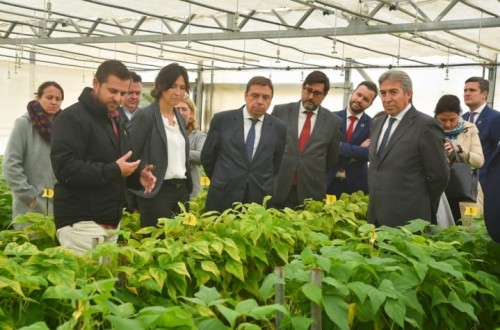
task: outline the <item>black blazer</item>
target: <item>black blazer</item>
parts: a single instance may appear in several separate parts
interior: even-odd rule
[[[150,194],[145,194],[143,190],[132,190],[135,194],[144,198],[154,198],[162,186],[163,181],[168,165],[168,147],[167,138],[158,102],[156,101],[151,104],[137,113],[134,117],[128,124],[128,129],[133,153],[137,158],[141,160],[140,168],[144,168],[148,163],[156,166],[152,172],[156,176],[157,180],[154,190]],[[189,152],[190,146],[188,136],[185,129],[185,123],[183,118],[174,107],[174,113],[177,121],[185,140],[185,157],[186,175],[189,193],[192,189],[192,183],[189,160]]]
[[[255,202],[261,204],[265,196],[272,195],[274,178],[280,166],[285,143],[286,127],[281,121],[265,113],[258,147],[251,161],[247,158],[245,143],[243,117],[243,108],[217,113],[212,119],[205,143],[201,153],[201,161],[207,175],[211,180],[206,202],[205,211],[216,210],[220,212],[232,207],[233,203],[242,201],[247,190],[247,202]]]

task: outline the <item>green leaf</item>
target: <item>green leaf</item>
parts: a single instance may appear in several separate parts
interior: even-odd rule
[[[431,308],[433,308],[438,305],[443,303],[445,304],[449,302],[445,295],[443,293],[441,289],[436,285],[434,285],[432,291],[432,301]]]
[[[208,261],[206,260],[201,262],[201,269],[205,271],[209,272],[213,274],[217,277],[218,277],[221,275],[217,266],[213,261]]]
[[[186,266],[187,265],[183,262],[175,262],[165,266],[166,271],[167,270],[171,270],[180,275],[183,275],[189,277],[187,278],[191,278]]]
[[[41,321],[31,324],[31,325],[19,328],[19,330],[49,330],[49,328],[46,324],[46,323]]]
[[[323,296],[323,303],[324,309],[327,315],[330,319],[333,322],[342,330],[348,330],[350,329],[348,320],[349,306],[342,297],[330,295],[325,295],[327,296]]]
[[[195,327],[192,315],[187,312],[179,306],[169,307],[163,310],[163,308],[157,308],[155,306],[143,309],[143,311],[147,309],[152,309],[153,313],[157,311],[159,312],[159,316],[153,325],[157,325],[160,328],[179,328],[186,327],[189,329],[195,329]]]
[[[241,262],[240,253],[240,252],[234,241],[228,238],[227,238],[225,239],[224,240],[224,252],[226,252],[233,260],[237,262]]]
[[[47,279],[52,283],[56,285],[72,286],[75,282],[76,280],[74,271],[70,269],[64,269],[57,267],[52,267],[54,268],[49,268],[47,271]]]
[[[227,259],[225,267],[226,271],[232,274],[242,281],[243,283],[244,281],[244,277],[243,268],[241,263],[233,259]]]
[[[157,283],[159,288],[162,289],[163,289],[165,282],[167,278],[167,273],[163,269],[157,268],[151,268],[150,267],[149,272],[151,276],[156,282]]]
[[[397,299],[401,296],[397,290],[396,291],[391,281],[386,279],[384,279],[380,284],[378,289],[387,297]]]
[[[9,288],[11,289],[19,295],[23,297],[25,297],[24,293],[23,293],[21,285],[19,282],[11,280],[5,277],[1,276],[0,277],[0,289]]]
[[[340,296],[345,297],[349,294],[349,289],[346,284],[342,283],[336,279],[331,277],[326,277],[322,280],[324,287],[324,292],[325,290],[325,284],[327,284],[332,287],[335,288],[335,293]]]
[[[308,265],[315,262],[315,256],[311,248],[307,246],[302,252],[300,255],[303,263],[306,265]]]
[[[248,299],[238,303],[235,308],[236,309],[234,310],[243,315],[246,315],[250,313],[253,309],[258,307],[259,306],[255,300],[253,299]]]
[[[87,299],[86,293],[81,289],[76,289],[66,286],[58,285],[56,286],[51,286],[46,289],[42,296],[42,299],[57,299],[64,300],[68,299],[71,300],[83,300]]]
[[[460,280],[463,280],[463,274],[459,271],[455,270],[453,266],[446,262],[442,262],[432,261],[428,263],[429,267],[431,267],[439,271],[450,274],[451,275]]]
[[[134,319],[129,319],[116,316],[112,315],[108,315],[104,318],[112,324],[114,329],[149,329],[152,322],[148,324],[143,324],[145,323],[140,321],[142,320]]]
[[[259,306],[256,307],[247,314],[249,316],[256,320],[265,321],[266,319],[267,321],[270,316],[273,317],[275,313],[276,312],[280,312],[284,314],[284,315],[288,315],[289,314],[287,310],[284,306],[277,304],[271,304],[273,305]]]
[[[303,286],[302,286],[301,290],[306,297],[317,304],[317,305],[321,306],[322,300],[322,289],[317,285],[312,283],[308,283]]]
[[[271,295],[273,291],[274,293],[275,285],[278,284],[283,284],[284,286],[285,282],[284,279],[279,278],[275,273],[270,273],[264,280],[259,290],[259,292],[263,300],[268,300]]]
[[[231,325],[231,328],[234,328],[236,321],[236,320],[240,315],[241,314],[237,312],[226,307],[222,305],[218,305],[216,306],[219,311]]]
[[[204,256],[209,257],[210,255],[209,246],[209,242],[205,241],[197,241],[190,243],[188,246],[192,248],[201,255]]]
[[[395,299],[393,299],[389,298],[388,300],[387,298],[384,308],[384,310],[391,319],[397,324],[401,327],[404,328],[404,323],[406,311],[406,307],[405,306],[402,302]]]
[[[206,305],[210,305],[212,301],[217,301],[221,296],[219,292],[218,292],[216,288],[210,288],[203,285],[201,285],[200,290],[194,296],[202,300]]]
[[[218,319],[210,319],[201,322],[197,325],[197,329],[200,330],[229,330],[232,328],[225,326],[223,322]]]
[[[260,260],[266,264],[267,266],[269,263],[266,255],[266,251],[263,249],[257,246],[252,245],[248,248],[250,248],[250,254],[251,256]]]
[[[479,323],[479,322],[474,312],[474,309],[472,305],[468,303],[461,301],[457,294],[453,291],[452,290],[449,294],[448,298],[452,306],[459,310],[460,311],[467,314],[467,315],[477,323]]]
[[[291,317],[292,329],[297,330],[309,330],[309,329],[313,322],[314,321],[310,318],[305,317],[301,316],[293,316],[295,317]]]
[[[37,255],[41,253],[38,249],[36,245],[32,244],[33,243],[26,242],[21,245],[18,244],[18,243],[12,242],[8,244],[7,245],[3,251],[5,255],[24,256],[28,256]]]
[[[223,243],[221,242],[212,242],[210,245],[211,248],[215,250],[218,255],[222,255],[222,254],[224,247]]]
[[[280,258],[286,263],[288,262],[288,255],[290,248],[291,248],[289,244],[285,243],[285,242],[278,241],[274,244],[273,248],[277,253]]]

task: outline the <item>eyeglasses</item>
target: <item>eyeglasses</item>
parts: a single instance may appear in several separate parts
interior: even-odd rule
[[[304,90],[303,91],[309,95],[313,94],[315,98],[316,97],[320,97],[324,95],[324,93],[320,91],[314,90],[311,88],[306,87],[302,89]]]

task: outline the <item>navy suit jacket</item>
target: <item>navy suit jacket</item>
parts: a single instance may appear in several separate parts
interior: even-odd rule
[[[327,173],[327,193],[339,196],[343,193],[350,194],[360,190],[367,194],[368,192],[368,167],[369,151],[368,147],[360,147],[361,144],[370,137],[370,129],[372,118],[364,113],[359,120],[354,130],[349,143],[346,142],[347,124],[347,109],[339,111],[333,113],[337,115],[342,119],[342,131],[339,158],[339,166],[337,166]],[[344,167],[346,178],[344,182],[334,181],[338,167]]]
[[[236,202],[243,202],[246,195],[246,202],[255,202],[261,204],[265,196],[273,194],[274,178],[280,166],[285,144],[286,126],[279,120],[268,114],[264,115],[259,143],[252,159],[249,160],[246,151],[244,132],[243,107],[238,109],[216,113],[211,122],[207,137],[201,153],[201,161],[207,175],[211,180],[206,201],[205,211],[215,210],[221,212],[231,207]],[[272,206],[272,200],[267,205]]]
[[[483,110],[475,121],[475,124],[479,131],[479,136],[483,151],[485,161],[483,166],[480,170],[480,182],[483,187],[486,183],[486,170],[497,148],[497,146],[500,140],[500,112],[491,108],[487,104]],[[462,117],[466,120],[469,120],[470,112],[466,112]]]
[[[484,194],[484,219],[487,230],[491,237],[495,242],[500,243],[500,195],[498,191],[498,182],[500,182],[500,146],[497,146],[488,164],[485,169],[485,185],[483,186]]]

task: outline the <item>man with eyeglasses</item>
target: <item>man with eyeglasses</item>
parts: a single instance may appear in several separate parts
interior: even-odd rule
[[[325,175],[338,161],[342,122],[340,118],[321,105],[329,90],[330,86],[328,77],[322,71],[313,71],[307,76],[302,85],[301,101],[275,106],[272,114],[283,121],[288,128],[284,155],[276,181],[273,199],[277,208],[295,208],[304,204],[305,199],[321,200],[325,199],[326,191]]]
[[[206,200],[205,211],[217,211],[221,212],[232,207],[235,202],[262,204],[264,197],[272,195],[273,191],[274,178],[280,166],[285,143],[286,127],[281,121],[266,113],[271,103],[273,95],[273,86],[270,79],[261,76],[257,76],[250,79],[247,85],[245,93],[245,105],[238,109],[219,112],[212,118],[206,140],[201,153],[201,161],[206,174],[211,180]],[[272,200],[267,203],[267,207],[272,206]]]
[[[141,100],[142,92],[142,77],[135,72],[131,71],[130,73],[131,77],[131,82],[127,93],[122,98],[122,103],[119,109],[120,118],[124,123],[128,123],[133,117],[140,109],[139,105]]]

